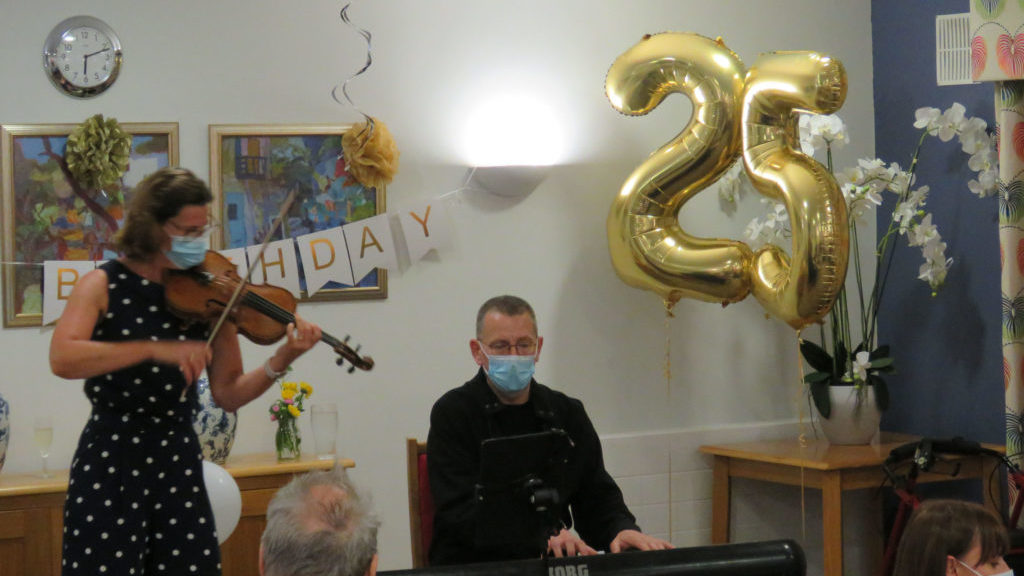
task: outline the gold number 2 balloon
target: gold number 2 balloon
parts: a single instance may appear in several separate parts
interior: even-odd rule
[[[765,53],[748,72],[737,55],[719,41],[689,33],[664,33],[646,37],[615,60],[606,77],[606,93],[614,108],[627,115],[644,115],[674,91],[686,95],[693,104],[693,114],[685,129],[636,167],[612,204],[607,223],[610,254],[617,274],[628,284],[660,294],[669,310],[682,296],[726,304],[744,299],[751,291],[766,310],[797,329],[825,317],[845,280],[849,247],[845,203],[837,183],[824,167],[798,150],[797,109],[826,114],[839,109],[846,95],[846,77],[841,62],[813,52]],[[746,172],[759,193],[785,204],[792,226],[792,260],[780,247],[768,245],[754,254],[746,244],[736,240],[699,238],[684,232],[677,218],[684,203],[717,180],[741,154]]]

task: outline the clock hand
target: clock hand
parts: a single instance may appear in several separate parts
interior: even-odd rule
[[[83,56],[84,62],[83,70],[83,74],[87,76],[87,72],[88,58],[100,54],[109,50],[110,48],[108,47],[103,49]]]

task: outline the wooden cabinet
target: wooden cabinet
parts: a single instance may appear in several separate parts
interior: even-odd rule
[[[67,488],[68,474],[67,470],[55,472],[52,478],[44,479],[32,474],[0,474],[0,576],[58,576],[60,572],[64,496]],[[238,526],[221,548],[223,571],[224,576],[249,576],[258,573],[258,556],[259,540],[265,525],[265,515],[268,503],[276,491],[290,480],[293,475],[315,469],[330,469],[335,463],[306,456],[298,460],[278,463],[273,453],[232,456],[225,466],[239,485],[242,497],[242,511]],[[339,459],[338,465],[348,468],[355,466],[351,459]]]

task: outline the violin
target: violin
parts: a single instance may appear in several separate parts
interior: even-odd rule
[[[164,277],[166,305],[174,314],[186,320],[211,322],[219,319],[239,284],[244,282],[231,261],[217,252],[209,250],[202,264],[186,270],[168,270]],[[247,284],[226,318],[236,326],[239,333],[257,344],[266,345],[274,343],[286,335],[287,324],[295,322],[296,299],[287,289],[267,284]],[[348,373],[353,373],[356,368],[366,371],[373,369],[374,359],[359,354],[359,346],[353,348],[348,345],[349,335],[340,340],[323,331],[320,340],[332,347],[339,356],[335,362],[340,366],[349,361]]]

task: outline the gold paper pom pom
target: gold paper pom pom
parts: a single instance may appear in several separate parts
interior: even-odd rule
[[[87,189],[101,189],[117,184],[129,166],[132,137],[122,129],[115,118],[104,119],[103,114],[97,114],[76,127],[69,136],[66,144],[65,159],[72,175],[81,186]]]
[[[383,122],[373,119],[371,127],[367,127],[367,123],[356,124],[342,136],[342,148],[349,174],[356,181],[369,188],[378,188],[389,184],[397,171],[399,151],[389,131]]]

